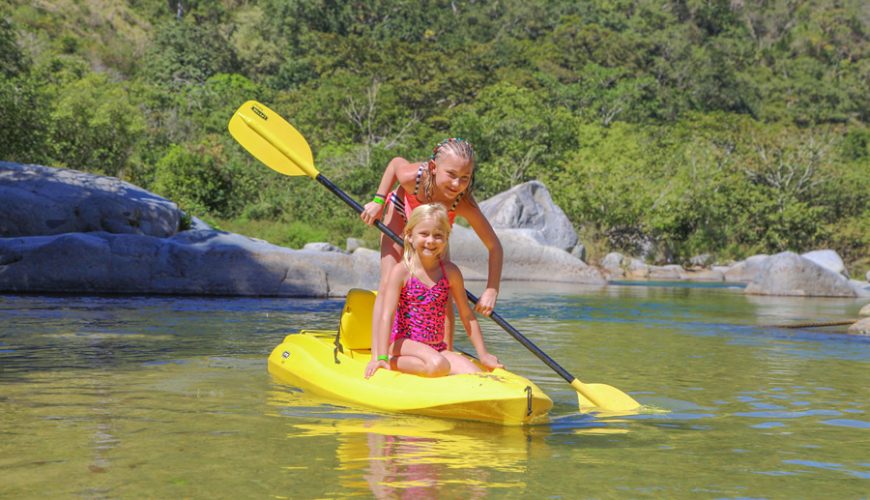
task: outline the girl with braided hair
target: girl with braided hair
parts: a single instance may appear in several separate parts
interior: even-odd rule
[[[448,208],[449,221],[452,225],[457,215],[466,219],[488,251],[488,274],[486,287],[475,306],[477,312],[489,316],[495,307],[499,289],[503,262],[503,248],[493,228],[481,211],[472,194],[474,170],[474,150],[469,142],[461,138],[449,138],[436,145],[429,160],[412,162],[400,157],[393,158],[386,167],[377,192],[372,201],[365,205],[360,217],[367,224],[372,225],[383,216],[383,223],[397,234],[402,234],[408,217],[418,205],[438,202]],[[391,271],[402,259],[402,248],[384,235],[381,235],[381,258],[379,292],[375,301],[372,332],[380,331],[380,318],[383,305],[381,298]],[[454,318],[452,305],[448,305],[447,324],[445,339],[448,349],[453,349]]]

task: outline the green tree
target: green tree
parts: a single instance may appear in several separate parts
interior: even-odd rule
[[[193,215],[201,215],[210,213],[220,216],[232,216],[230,209],[233,196],[233,178],[229,171],[221,166],[220,160],[212,153],[202,148],[197,151],[181,146],[172,146],[163,158],[157,162],[153,190],[158,193],[176,202],[181,207]]]
[[[50,150],[55,162],[60,165],[116,176],[122,172],[132,154],[144,125],[139,109],[133,104],[123,86],[109,81],[104,75],[94,73],[60,89],[55,108],[50,115]]]
[[[219,73],[236,73],[240,67],[234,46],[228,39],[227,29],[215,22],[194,23],[185,19],[165,22],[157,27],[152,44],[146,55],[143,71],[143,75],[150,81],[174,88],[182,87],[191,84],[202,84],[210,77]]]
[[[29,68],[29,62],[26,57],[22,52],[17,41],[16,28],[6,19],[0,16],[0,75],[6,78],[10,78],[27,72]]]
[[[536,93],[509,84],[501,83],[482,90],[477,100],[472,103],[459,107],[451,114],[452,134],[470,139],[476,146],[477,166],[475,183],[481,198],[488,197],[519,183],[539,177],[550,167],[559,163],[566,153],[576,146],[575,120],[566,109],[548,106]]]

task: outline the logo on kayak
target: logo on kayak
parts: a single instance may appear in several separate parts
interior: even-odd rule
[[[268,118],[266,114],[256,106],[251,106],[251,110],[261,118],[264,120],[268,120]]]
[[[289,351],[285,351],[282,353],[282,357],[285,359],[289,358],[290,357],[290,353]]]

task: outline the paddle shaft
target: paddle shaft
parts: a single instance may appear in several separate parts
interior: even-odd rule
[[[491,319],[542,361],[568,382],[572,383],[576,378],[574,377],[505,320],[497,312],[493,311],[490,316]],[[363,211],[363,207],[319,172],[315,178],[321,184],[341,199],[358,214]],[[377,228],[399,245],[403,245],[403,239],[379,220],[375,222]],[[466,289],[466,295],[472,303],[477,304],[479,299],[472,293]]]

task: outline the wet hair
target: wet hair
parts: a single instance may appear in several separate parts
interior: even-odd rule
[[[414,250],[410,237],[415,227],[420,223],[426,220],[434,220],[436,227],[444,233],[445,239],[449,239],[452,228],[449,219],[447,209],[440,203],[421,204],[413,210],[408,219],[403,231],[404,243],[403,259],[408,269],[414,272],[413,260]],[[446,244],[441,254],[443,255],[447,250]]]
[[[453,211],[462,198],[472,194],[474,182],[475,156],[473,146],[470,142],[460,137],[446,139],[437,144],[434,149],[429,161],[438,164],[438,160],[447,153],[451,153],[462,159],[470,163],[472,167],[470,182],[466,188],[456,199],[451,208]],[[428,175],[424,183],[424,192],[429,200],[433,198],[435,184],[433,175]]]

